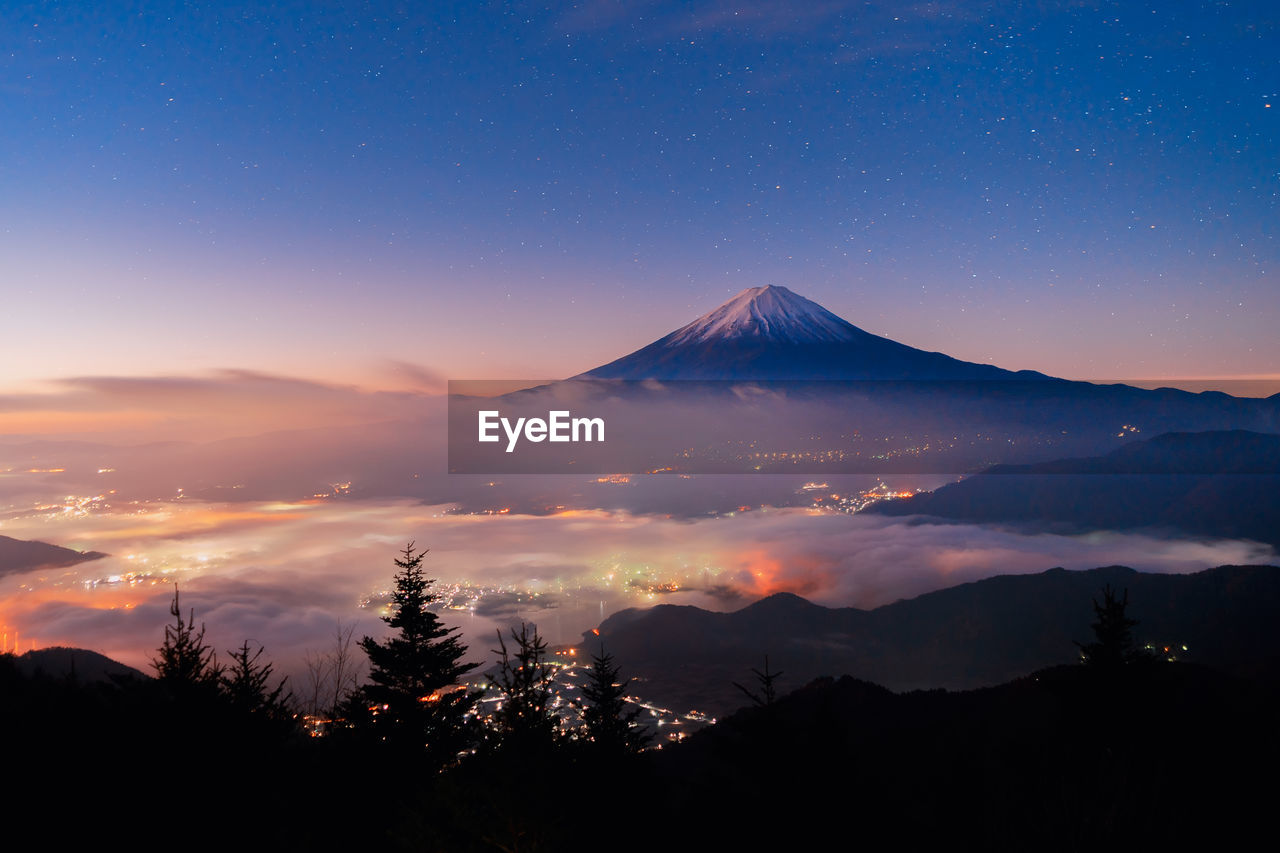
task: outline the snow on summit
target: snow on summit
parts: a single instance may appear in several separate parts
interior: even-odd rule
[[[769,285],[744,289],[732,299],[672,334],[668,340],[671,345],[692,344],[748,337],[760,337],[782,342],[801,343],[831,343],[850,340],[857,335],[857,329],[818,304],[795,293],[783,286]]]
[[[584,377],[604,379],[769,380],[933,380],[1033,378],[1039,374],[1015,374],[993,366],[960,361],[941,353],[923,351],[861,330],[818,304],[781,286],[773,285],[746,289],[721,306],[635,352],[580,375]]]

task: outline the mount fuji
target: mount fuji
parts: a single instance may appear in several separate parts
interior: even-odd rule
[[[755,471],[877,473],[960,473],[1000,463],[1032,464],[1057,458],[1099,456],[1130,440],[1172,432],[1225,430],[1280,433],[1280,395],[1269,399],[1238,398],[1215,392],[1195,394],[1170,388],[1147,390],[1120,384],[1094,384],[959,360],[942,353],[924,351],[867,332],[783,286],[748,288],[717,308],[633,353],[574,377],[501,396],[501,414],[509,423],[536,422],[557,413],[608,422],[607,443],[533,442],[517,454],[490,435],[474,446],[451,441],[450,470],[455,473],[600,473],[663,470],[703,473]],[[482,412],[491,417],[500,404],[487,396],[450,395],[450,436],[475,436]]]
[[[714,310],[641,349],[576,377],[597,379],[728,380],[986,380],[1025,379],[1044,380],[1049,377],[1030,371],[1011,372],[994,366],[962,361],[938,352],[926,352],[862,330],[814,302],[780,285],[747,288]]]

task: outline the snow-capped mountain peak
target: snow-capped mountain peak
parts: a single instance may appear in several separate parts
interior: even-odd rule
[[[743,290],[730,300],[675,332],[668,338],[671,345],[703,343],[744,338],[757,338],[790,343],[831,343],[850,340],[858,335],[858,329],[816,303],[797,294],[782,286],[768,285]]]
[[[636,351],[581,375],[598,379],[779,380],[975,380],[1027,378],[1028,374],[1015,374],[990,365],[963,362],[941,353],[923,351],[862,330],[817,304],[779,285],[748,288],[706,315]]]

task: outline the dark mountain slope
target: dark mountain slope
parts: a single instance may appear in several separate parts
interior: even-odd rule
[[[1126,445],[1103,456],[1060,460],[1028,465],[1000,465],[934,492],[869,507],[868,512],[893,516],[924,515],[965,522],[1026,524],[1068,530],[1148,528],[1185,536],[1250,539],[1280,546],[1280,435],[1236,430],[1168,434]]]
[[[1042,667],[1074,661],[1079,653],[1073,642],[1092,639],[1092,601],[1106,584],[1129,591],[1131,616],[1139,620],[1135,640],[1171,647],[1173,655],[1240,674],[1271,675],[1280,662],[1280,569],[1273,566],[1224,566],[1189,575],[1146,574],[1115,566],[1080,572],[1053,569],[1040,574],[996,577],[939,591],[871,610],[821,607],[789,594],[776,595],[729,614],[664,604],[646,611],[624,611],[603,621],[599,637],[584,635],[584,647],[593,649],[600,640],[630,674],[646,680],[640,692],[679,710],[692,707],[720,714],[745,702],[731,682],[744,682],[769,654],[771,668],[785,673],[778,686],[783,692],[821,676],[853,675],[896,690],[940,687],[960,689],[996,684]]]

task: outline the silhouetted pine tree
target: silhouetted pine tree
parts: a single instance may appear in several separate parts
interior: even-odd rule
[[[773,683],[784,673],[780,672],[770,672],[768,655],[764,656],[764,672],[751,668],[760,685],[760,693],[756,693],[736,682],[732,683],[758,706],[764,707],[771,706],[776,698],[776,689]]]
[[[1103,590],[1103,599],[1100,604],[1096,598],[1091,602],[1097,619],[1092,625],[1096,638],[1095,642],[1087,644],[1075,643],[1081,650],[1082,661],[1087,665],[1106,669],[1118,667],[1123,664],[1147,659],[1148,655],[1142,650],[1134,648],[1132,629],[1139,623],[1127,616],[1128,594],[1126,589],[1121,598],[1117,598],[1109,583]]]
[[[217,694],[223,669],[217,664],[215,651],[204,642],[205,628],[203,623],[198,631],[194,629],[194,610],[188,620],[184,620],[181,613],[178,587],[175,583],[175,592],[170,611],[175,620],[172,625],[166,625],[164,642],[152,662],[158,681],[178,697],[202,696],[207,698]]]
[[[588,739],[605,752],[616,753],[638,752],[648,744],[652,736],[635,722],[640,713],[640,707],[627,709],[624,698],[627,682],[622,682],[619,677],[620,667],[614,663],[612,656],[605,652],[602,643],[599,653],[592,656],[592,668],[588,679],[581,689],[585,700],[582,712]]]
[[[231,662],[221,674],[221,684],[223,692],[233,709],[255,719],[268,723],[280,725],[292,725],[293,715],[289,707],[293,694],[285,692],[287,677],[280,680],[274,687],[270,686],[273,670],[270,662],[258,663],[259,659],[264,653],[264,648],[260,646],[252,653],[247,639],[239,649],[228,652]]]
[[[522,751],[539,749],[555,745],[559,739],[557,723],[551,708],[552,668],[546,660],[548,646],[535,629],[522,622],[520,631],[510,630],[515,649],[514,654],[508,649],[501,632],[497,632],[500,647],[492,652],[500,657],[497,675],[489,680],[491,685],[502,693],[501,706],[495,715],[501,746]]]
[[[382,620],[398,632],[381,643],[366,635],[359,644],[370,661],[369,684],[358,690],[349,703],[355,725],[371,728],[387,743],[425,751],[436,768],[448,765],[475,740],[475,731],[466,715],[479,696],[460,685],[461,678],[478,664],[461,662],[467,649],[456,637],[458,629],[446,627],[427,606],[438,597],[428,590],[434,580],[424,577],[421,565],[427,551],[416,552],[412,541],[394,563],[402,570],[395,575],[391,614]]]

